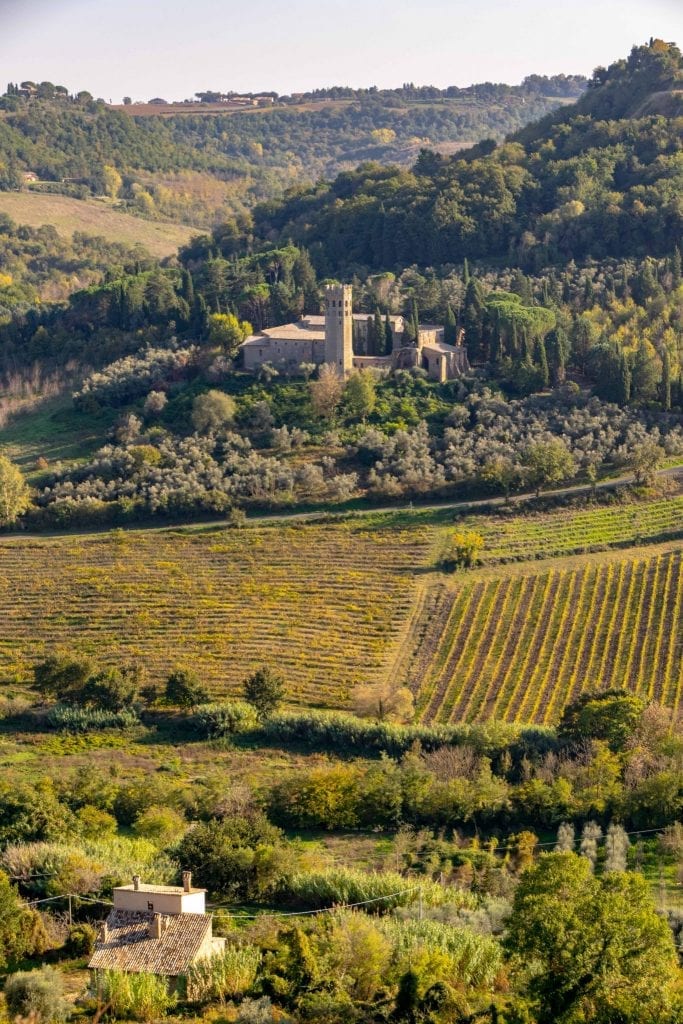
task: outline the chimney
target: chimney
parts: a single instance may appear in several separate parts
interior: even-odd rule
[[[150,938],[159,940],[162,936],[162,919],[160,913],[155,913],[149,923],[148,934]]]
[[[182,872],[182,878],[183,890],[187,893],[191,892],[192,888],[192,873],[186,870]]]
[[[106,943],[109,937],[108,930],[108,925],[106,920],[101,924],[100,932],[98,938],[100,942]]]
[[[132,877],[133,887],[135,891],[139,891],[140,885],[140,876],[136,874]]]

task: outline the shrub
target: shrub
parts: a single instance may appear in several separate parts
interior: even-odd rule
[[[421,880],[419,885],[396,872],[369,872],[348,868],[335,868],[330,870],[295,874],[283,880],[278,887],[278,895],[285,902],[317,909],[339,905],[366,903],[365,911],[382,914],[401,906],[409,906],[422,898],[423,905],[434,906],[452,902],[467,902],[472,899],[467,893],[451,888],[447,888],[429,880]]]
[[[23,1018],[37,1024],[56,1024],[66,1019],[69,1007],[63,997],[63,988],[61,975],[55,968],[43,967],[38,970],[13,974],[7,980],[4,987],[5,998],[10,1015],[15,1018]]]
[[[50,710],[47,717],[48,724],[53,728],[64,732],[83,733],[108,729],[130,729],[139,724],[139,719],[136,711],[131,708],[125,708],[121,710],[106,710],[68,705],[58,705]]]
[[[125,1019],[133,1019],[146,1022],[156,1022],[176,1004],[176,997],[169,992],[167,981],[163,978],[143,972],[132,974],[110,970],[95,972],[91,981],[91,993],[104,1004],[110,1004],[112,1016]]]
[[[255,946],[228,946],[221,952],[200,960],[191,966],[185,980],[186,995],[189,1001],[202,1003],[212,1000],[224,1000],[228,998],[241,998],[253,988],[261,960],[261,952]]]
[[[198,707],[192,717],[192,725],[202,737],[209,738],[218,738],[248,732],[258,728],[259,721],[256,709],[249,703],[242,701],[232,701],[224,703],[205,704]]]
[[[94,949],[96,937],[96,931],[94,927],[86,923],[80,923],[70,927],[67,939],[65,945],[65,951],[69,956],[76,957],[84,957],[90,955]]]

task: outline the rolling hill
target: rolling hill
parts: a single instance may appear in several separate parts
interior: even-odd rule
[[[62,236],[69,238],[76,232],[102,237],[108,241],[143,246],[149,254],[159,259],[172,255],[196,233],[195,229],[171,222],[150,221],[116,209],[103,201],[74,199],[66,196],[28,192],[0,192],[0,213],[5,213],[17,223],[31,227],[50,225]]]

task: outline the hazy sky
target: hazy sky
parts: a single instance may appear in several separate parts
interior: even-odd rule
[[[407,81],[442,86],[490,80],[517,83],[528,73],[590,73],[593,68],[627,54],[631,46],[655,36],[683,44],[683,0],[379,0],[164,0],[0,0],[0,83],[29,79],[50,81],[120,102],[121,96],[183,98],[201,89],[242,90],[274,89],[282,93],[335,84],[394,86]]]

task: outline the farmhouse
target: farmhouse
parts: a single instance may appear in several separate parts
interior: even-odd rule
[[[192,964],[223,949],[226,940],[212,936],[212,917],[205,911],[205,890],[192,887],[191,872],[183,872],[182,887],[144,884],[135,875],[132,884],[115,888],[113,892],[113,907],[101,928],[88,966],[93,969],[107,969],[128,972],[147,972],[170,978],[182,976]]]
[[[444,328],[433,325],[419,325],[416,344],[404,342],[405,324],[403,316],[387,317],[391,338],[390,351],[382,355],[368,354],[367,344],[373,317],[353,312],[352,288],[347,285],[329,285],[325,293],[325,315],[306,315],[297,322],[266,329],[246,339],[241,348],[245,370],[254,372],[265,363],[294,371],[303,363],[335,365],[341,374],[348,375],[352,370],[372,367],[388,369],[422,367],[432,379],[444,381],[456,378],[469,369],[466,349],[463,344],[464,332],[460,332],[456,346],[444,342]]]

